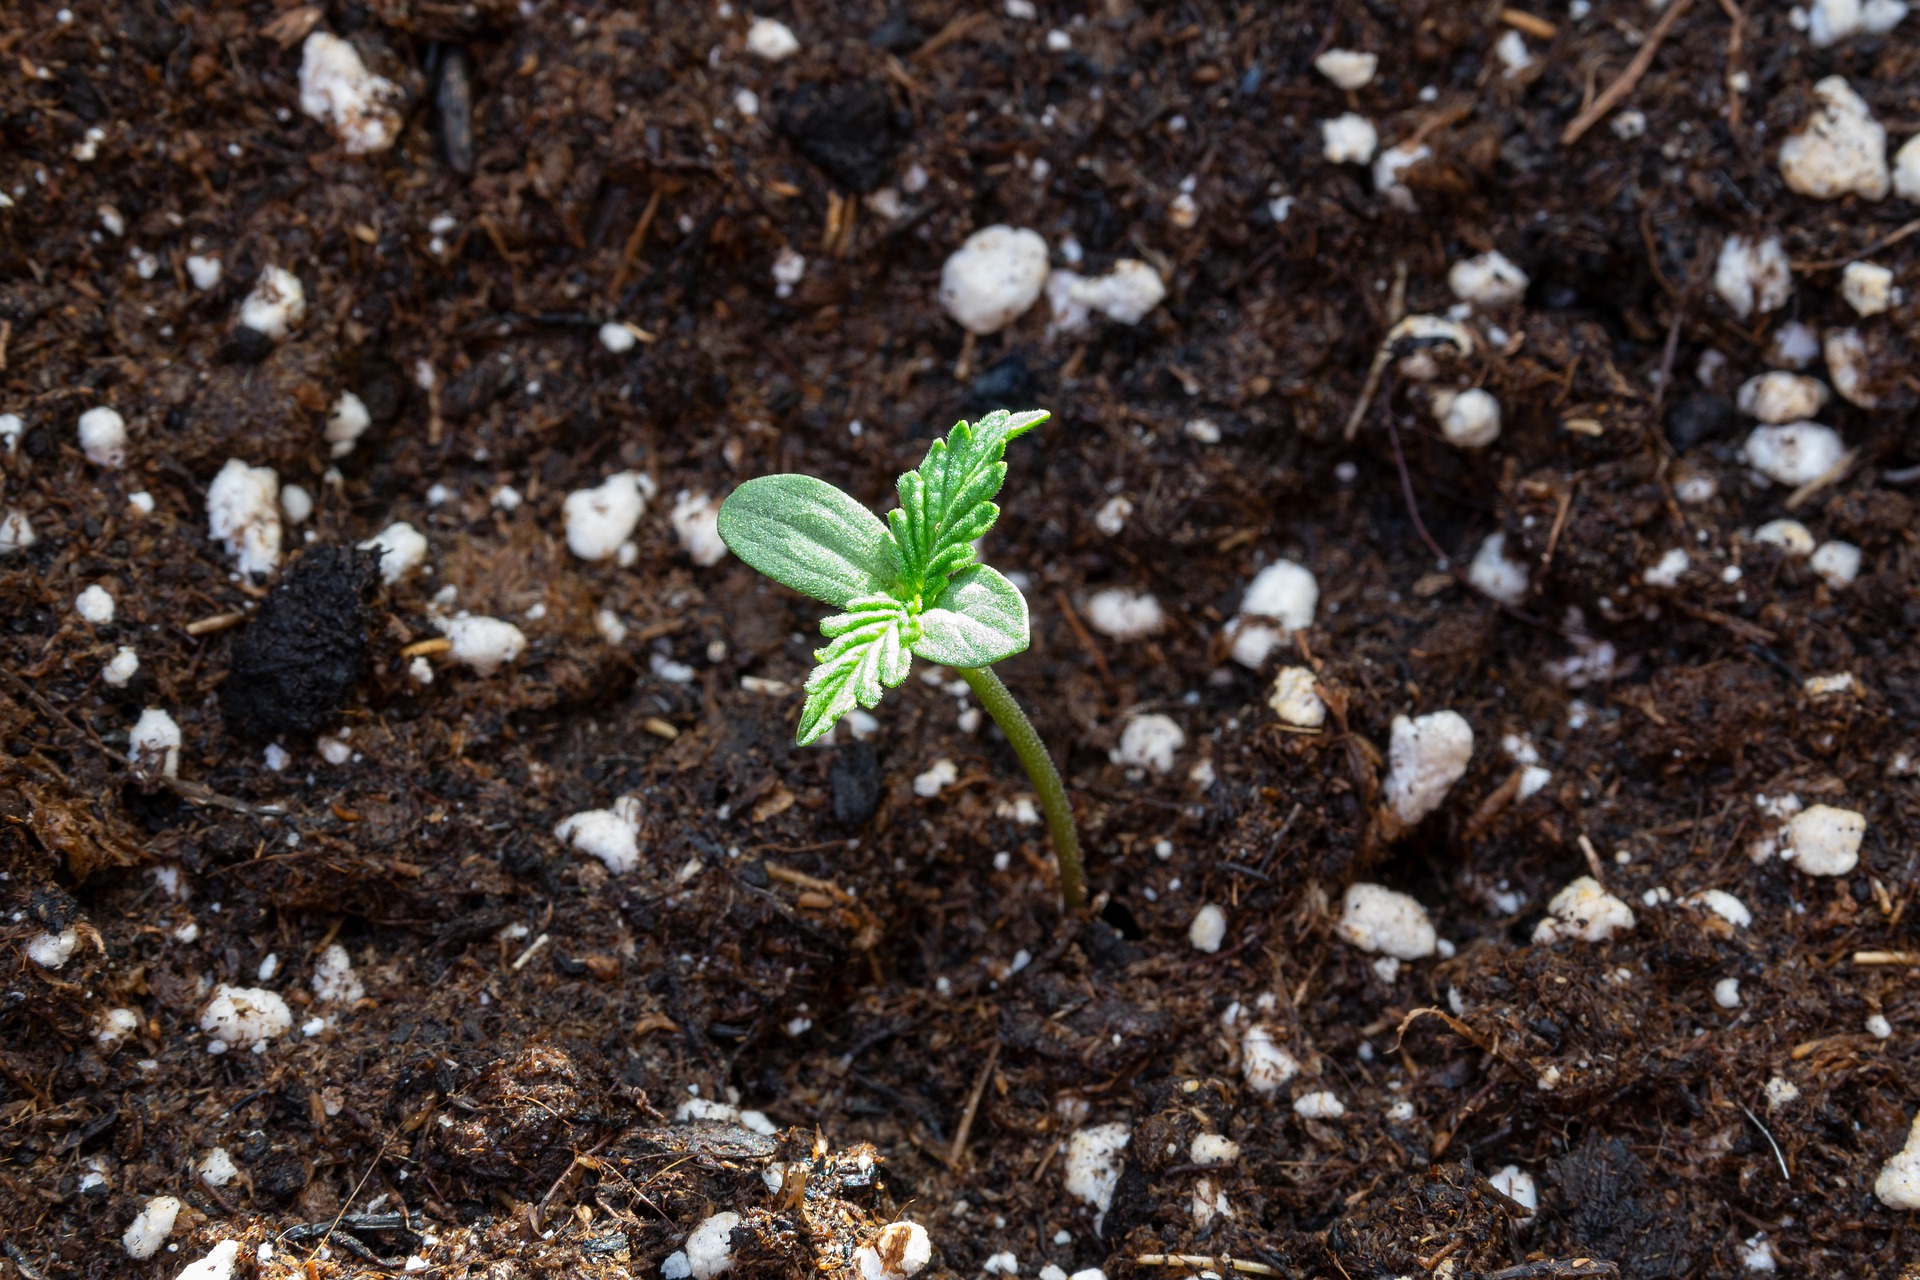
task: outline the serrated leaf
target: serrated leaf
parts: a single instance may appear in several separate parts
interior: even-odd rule
[[[1009,442],[1047,419],[1048,411],[1038,410],[1014,414],[999,410],[973,423],[959,422],[944,440],[936,440],[919,468],[900,477],[897,486],[901,504],[887,519],[900,559],[903,579],[930,600],[939,597],[952,577],[978,560],[971,543],[986,533],[998,519],[999,509],[992,501],[1004,482],[1007,469],[1002,457]]]
[[[991,567],[975,564],[956,574],[934,607],[920,615],[920,637],[911,644],[913,654],[925,660],[955,667],[983,667],[1025,650],[1031,641],[1027,602],[1015,586]]]
[[[919,623],[899,600],[877,593],[848,601],[848,612],[823,620],[820,630],[833,642],[813,655],[818,665],[806,683],[807,698],[797,732],[797,744],[806,745],[821,737],[849,710],[876,706],[886,688],[896,687],[906,679],[911,665],[911,644],[919,637]]]
[[[811,597],[843,609],[859,598],[880,595],[895,585],[900,566],[893,539],[880,519],[854,498],[825,481],[800,473],[753,478],[738,488],[724,501],[718,517],[719,534],[732,552],[761,573]]]

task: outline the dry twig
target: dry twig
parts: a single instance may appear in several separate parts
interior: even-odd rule
[[[1247,1274],[1262,1276],[1277,1276],[1282,1273],[1267,1264],[1223,1256],[1184,1254],[1143,1254],[1134,1259],[1137,1265],[1150,1266],[1200,1268],[1231,1270]]]
[[[948,1167],[957,1169],[964,1154],[967,1141],[986,1087],[996,1067],[1001,1045],[997,1038],[992,1045],[989,1055],[977,1078],[957,1129],[947,1157]]]
[[[1566,127],[1560,139],[1562,146],[1572,145],[1628,96],[1649,68],[1657,52],[1679,18],[1690,6],[1690,0],[1674,0],[1655,26],[1624,72]]]

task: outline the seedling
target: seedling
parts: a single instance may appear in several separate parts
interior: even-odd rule
[[[1025,650],[1031,641],[1027,603],[1017,587],[978,558],[973,543],[992,528],[1000,512],[992,499],[1004,483],[1006,445],[1050,417],[1048,411],[996,412],[971,425],[963,421],[931,447],[922,464],[896,481],[901,505],[883,522],[853,497],[824,481],[802,473],[750,479],[725,500],[718,517],[720,536],[739,559],[784,585],[843,610],[820,623],[829,644],[816,652],[797,732],[800,746],[816,741],[854,707],[871,708],[907,678],[913,656],[956,669],[1006,735],[1036,788],[1053,843],[1067,907],[1083,906],[1086,893],[1077,833],[1064,789],[1043,741],[990,665]]]

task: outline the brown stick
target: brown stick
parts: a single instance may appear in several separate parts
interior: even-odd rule
[[[1842,268],[1854,261],[1866,258],[1907,238],[1920,231],[1920,218],[1905,224],[1861,250],[1843,257],[1821,261],[1805,261],[1791,263],[1792,270],[1805,273]]]
[[[1844,452],[1840,459],[1825,472],[1799,487],[1784,502],[1785,510],[1793,511],[1805,504],[1808,499],[1823,489],[1832,485],[1842,479],[1858,460],[1860,451],[1857,447]]]
[[[1352,409],[1343,429],[1343,439],[1349,442],[1354,440],[1383,378],[1386,369],[1392,357],[1393,345],[1393,329],[1404,316],[1407,267],[1403,260],[1395,263],[1395,276],[1388,303],[1387,332],[1372,361],[1361,392]]]
[[[947,1165],[953,1169],[958,1169],[986,1087],[993,1074],[1001,1047],[1000,1042],[996,1039],[991,1048],[988,1058],[976,1080],[947,1156]]]
[[[1065,591],[1059,590],[1054,593],[1056,602],[1065,620],[1083,649],[1088,655],[1098,670],[1103,681],[1109,685],[1113,684],[1113,677],[1103,654],[1094,638],[1078,615]]]
[[[1728,40],[1726,57],[1727,61],[1725,80],[1728,94],[1728,120],[1729,130],[1738,142],[1741,131],[1744,94],[1735,88],[1733,82],[1742,57],[1746,19],[1746,11],[1732,0],[1719,0],[1720,6],[1730,20],[1731,28]]]
[[[1562,146],[1570,146],[1603,118],[1631,92],[1649,68],[1660,47],[1680,16],[1689,8],[1691,0],[1673,0],[1622,75],[1606,88],[1591,105],[1580,113],[1565,129],[1560,139]]]
[[[662,193],[660,187],[656,186],[624,245],[620,262],[613,276],[605,296],[606,305],[611,308],[619,298],[636,256],[643,243],[660,205]]]
[[[1503,23],[1538,39],[1550,41],[1557,37],[1558,29],[1554,24],[1526,11],[1506,6],[1500,13],[1500,18]]]
[[[1543,583],[1551,566],[1558,542],[1566,524],[1577,482],[1561,493],[1557,512],[1541,561],[1540,579]]]

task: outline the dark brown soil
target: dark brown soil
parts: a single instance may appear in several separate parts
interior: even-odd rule
[[[991,1255],[1132,1279],[1248,1265],[1257,1276],[1741,1276],[1760,1237],[1785,1275],[1897,1276],[1920,1238],[1872,1189],[1920,1103],[1915,854],[1920,847],[1920,590],[1913,507],[1920,236],[1879,248],[1915,207],[1789,194],[1774,155],[1825,74],[1845,74],[1899,143],[1920,127],[1920,26],[1814,51],[1780,6],[1692,3],[1620,109],[1645,113],[1645,136],[1560,132],[1631,60],[1657,16],[1638,0],[1506,18],[1498,5],[1041,5],[1040,22],[927,3],[777,3],[804,49],[775,65],[744,51],[747,16],[712,4],[184,6],[20,4],[0,35],[0,410],[26,422],[0,487],[38,536],[0,567],[0,1272],[34,1280],[177,1273],[220,1240],[242,1240],[239,1274],[316,1280],[424,1266],[429,1276],[649,1278],[711,1212],[737,1211],[736,1277],[858,1276],[854,1250],[902,1215],[928,1226],[937,1278],[978,1276]],[[676,494],[807,469],[880,506],[935,432],[994,405],[1050,407],[1054,422],[1016,445],[990,559],[1030,577],[1034,648],[1000,668],[1058,754],[1088,846],[1097,913],[1063,920],[1043,829],[1009,816],[1027,784],[995,731],[962,732],[951,693],[915,678],[886,699],[872,744],[792,749],[799,696],[741,682],[803,680],[821,611],[731,561],[696,567],[669,526]],[[1169,298],[1141,324],[1049,335],[1046,304],[970,349],[935,301],[940,265],[971,231],[999,221],[1161,270]],[[1786,319],[1863,328],[1883,406],[1823,411],[1859,456],[1798,504],[1748,476],[1729,399]],[[1498,247],[1533,281],[1464,370],[1504,406],[1499,442],[1470,454],[1439,439],[1419,388],[1390,366],[1352,443],[1342,437],[1403,285],[1407,311],[1443,312],[1451,263]],[[1220,634],[1255,571],[1284,555],[1318,575],[1319,619],[1285,654],[1315,669],[1334,711],[1321,732],[1288,732],[1266,704],[1273,673],[1233,665]],[[399,145],[355,158],[298,106],[300,39],[318,22],[407,91]],[[206,524],[207,484],[235,456],[314,495],[277,585],[240,581]],[[1442,810],[1393,840],[1380,796],[1391,719],[1446,708],[1467,717],[1478,747]],[[1756,798],[1787,793],[1865,814],[1859,867],[1832,879],[1747,855],[1771,827]],[[1456,951],[1383,975],[1333,929],[1354,881],[1413,893]],[[562,499],[625,467],[657,482],[631,567],[577,560],[563,541]],[[529,636],[520,661],[486,678],[430,653],[431,685],[408,675],[441,588]],[[1799,268],[1786,310],[1743,323],[1707,287],[1722,239],[1777,232]],[[1420,212],[1395,209],[1360,168],[1322,160],[1318,121],[1351,108],[1434,152],[1405,176]],[[296,1028],[260,1051],[211,1054],[198,1021],[216,982],[282,992]],[[1529,941],[1555,892],[1596,868],[1638,919],[1605,943]],[[642,804],[641,865],[620,877],[553,837],[559,820],[627,794]],[[1534,569],[1532,595],[1504,611],[1443,572],[1421,531],[1459,565],[1496,529]],[[1133,1134],[1104,1218],[1063,1186],[1073,1130],[1121,1120]],[[361,601],[347,549],[400,520],[427,534],[428,570]],[[1751,532],[1785,514],[1864,550],[1859,580],[1838,589]],[[1228,1011],[1261,1001],[1301,1074],[1269,1098],[1247,1088]],[[1106,584],[1152,590],[1171,620],[1156,640],[1119,644],[1086,628],[1086,596]],[[269,263],[301,277],[309,313],[283,343],[235,327],[240,300]],[[1171,774],[1132,775],[1108,754],[1137,712],[1169,714],[1187,735]],[[127,733],[145,706],[168,710],[185,736],[176,784],[127,763]],[[1906,301],[1864,322],[1840,298],[1838,265],[1861,255],[1894,269]],[[155,1195],[185,1203],[167,1251],[130,1263],[121,1233]],[[87,462],[73,424],[97,403],[126,415],[128,466]],[[334,475],[320,424],[348,388],[374,423]],[[1348,95],[1310,69],[1330,46],[1380,52],[1380,78]],[[766,1113],[782,1132],[675,1122],[692,1091]],[[366,987],[351,1008],[319,1002],[314,971],[337,942]],[[1530,737],[1552,781],[1517,802],[1504,735]],[[1615,646],[1611,672],[1573,689],[1549,668],[1599,640]],[[1510,1164],[1539,1184],[1531,1220],[1485,1177]],[[1186,934],[1203,902],[1226,909],[1225,945],[1202,954]],[[1237,1162],[1201,1170],[1188,1147],[1204,1131],[1239,1143]],[[1536,61],[1509,77],[1492,50],[1516,20]],[[78,949],[56,970],[28,959],[35,940],[73,928]],[[113,623],[81,622],[73,600],[96,582],[118,599]],[[1686,902],[1713,887],[1751,908],[1746,929]],[[612,319],[657,339],[615,356],[595,336]],[[1640,579],[1672,547],[1694,560],[1672,589]],[[944,757],[959,781],[924,799],[912,779]],[[772,287],[783,247],[808,259],[789,298]],[[240,1172],[216,1189],[195,1168],[217,1145]],[[1117,537],[1092,517],[1116,493],[1134,504]],[[1325,1089],[1345,1114],[1308,1119],[1291,1102]],[[141,661],[124,688],[101,679],[121,644]],[[276,653],[328,670],[275,687]],[[224,260],[210,293],[188,277],[193,253]],[[112,1008],[137,1015],[122,1043],[95,1039]],[[1802,682],[1841,671],[1856,689],[1815,698]],[[1232,1211],[1197,1224],[1200,1180]],[[1705,474],[1718,493],[1682,503],[1675,485]]]

